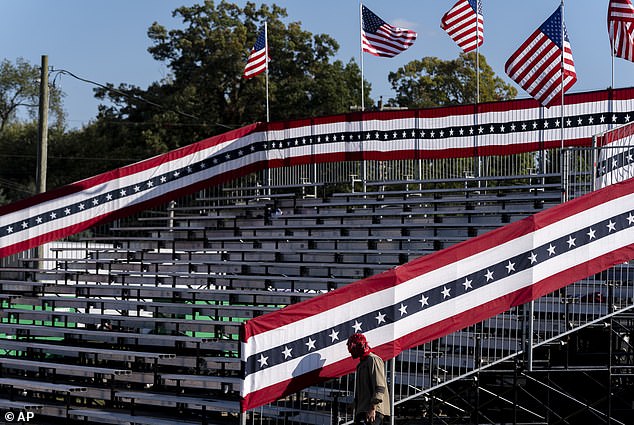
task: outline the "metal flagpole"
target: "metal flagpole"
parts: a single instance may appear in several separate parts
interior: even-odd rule
[[[614,46],[612,41],[609,43],[611,44],[610,48],[612,51],[612,83],[610,86],[614,91]]]
[[[474,123],[477,128],[478,122],[478,118],[480,94],[480,80],[479,57],[479,39],[480,35],[479,30],[479,22],[480,2],[478,1],[476,8],[476,18],[475,22],[476,30],[476,87],[475,112]],[[474,144],[477,163],[476,177],[478,180],[478,186],[480,185],[480,181],[482,164],[480,155],[478,153],[478,136],[476,131],[474,137]]]
[[[476,9],[477,7],[476,14],[476,23],[475,21],[476,29],[476,74],[477,72],[476,79],[476,104],[479,104],[480,96],[480,80],[479,57],[479,36],[480,38],[479,25],[480,1],[477,2]]]
[[[565,142],[564,138],[565,114],[564,108],[565,106],[565,95],[564,91],[565,85],[565,41],[564,18],[564,0],[561,0],[560,10],[561,20],[561,41],[562,45],[561,60],[561,126],[560,130],[561,136],[561,154],[562,186],[562,202],[566,202],[568,199],[568,164],[567,162],[568,158],[564,148]]]
[[[561,0],[560,12],[561,16],[561,40],[562,44],[561,59],[561,116],[562,120],[561,131],[561,147],[563,151],[564,145],[564,122],[563,124],[564,117],[564,107],[565,95],[564,91],[565,83],[565,47],[564,14],[564,0]]]
[[[361,76],[361,118],[360,122],[361,128],[361,132],[363,132],[363,115],[365,107],[364,104],[364,66],[363,43],[363,23],[362,4],[361,0],[359,2],[359,15],[360,29],[359,33],[360,41],[360,54]],[[362,174],[361,178],[363,187],[363,192],[366,192],[367,172],[367,163],[365,159],[366,158],[362,158]],[[363,157],[363,140],[360,140],[360,148]],[[352,184],[354,189],[354,181]]]
[[[269,60],[268,37],[268,28],[267,21],[264,22],[265,40],[265,71],[266,79],[265,77],[266,85],[266,119],[267,123],[270,122],[269,97]],[[270,195],[271,191],[272,179],[271,171],[269,167],[266,167],[266,183],[267,189],[264,190],[266,194]]]
[[[614,103],[613,95],[615,87],[615,54],[614,37],[613,32],[610,34],[611,54],[611,83],[612,95],[610,96],[609,107],[609,112],[612,113],[613,111],[613,101]],[[611,121],[608,127],[611,130],[613,127]],[[612,29],[614,26],[612,23]]]
[[[264,24],[265,38],[265,53],[266,87],[266,119],[268,123],[270,121],[269,104],[269,69],[268,64],[269,60],[268,37],[268,30],[267,23],[265,20]]]
[[[360,39],[360,56],[361,78],[361,111],[364,112],[364,68],[363,45],[363,34],[362,36],[363,28],[362,3],[359,0],[359,15],[360,29],[359,33]]]

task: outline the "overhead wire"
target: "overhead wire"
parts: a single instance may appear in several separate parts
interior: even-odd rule
[[[65,69],[56,69],[52,68],[51,72],[56,74],[53,80],[54,82],[59,75],[67,75],[80,81],[94,85],[110,92],[115,93],[138,102],[141,102],[162,110],[173,112],[177,114],[194,120],[201,121],[200,117],[174,109],[172,109],[138,95],[131,94],[121,90],[86,78],[80,77],[73,73]],[[217,123],[210,124],[202,122],[195,125],[206,126],[216,126],[231,129],[237,128],[234,126],[230,126],[225,124]],[[187,124],[190,126],[194,126],[194,124]]]

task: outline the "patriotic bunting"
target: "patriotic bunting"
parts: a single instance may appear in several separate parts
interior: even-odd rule
[[[597,188],[602,188],[634,177],[634,122],[609,131],[597,139],[597,145],[600,149],[599,158],[595,167],[595,184]]]
[[[194,192],[209,185],[223,182],[267,168],[338,161],[469,157],[474,154],[473,135],[478,134],[478,155],[504,155],[560,146],[562,125],[567,146],[590,146],[593,135],[606,131],[610,125],[626,124],[634,119],[634,89],[600,91],[567,96],[563,122],[560,114],[541,108],[533,99],[481,104],[477,115],[473,115],[473,106],[467,106],[393,112],[350,114],[307,120],[252,125],[125,167],[100,175],[0,208],[0,258],[58,239],[78,233],[97,224],[107,222]]]
[[[363,332],[376,353],[384,359],[393,358],[403,351],[441,337],[517,306],[538,298],[583,278],[634,258],[634,178],[551,209],[372,277],[246,322],[241,352],[245,368],[245,377],[242,390],[242,410],[252,409],[321,381],[351,373],[356,365],[347,351],[346,340],[352,333]]]

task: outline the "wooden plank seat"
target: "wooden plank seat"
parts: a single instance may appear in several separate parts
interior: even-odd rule
[[[388,206],[384,207],[376,206],[369,208],[355,208],[347,210],[339,207],[328,209],[328,203],[321,207],[308,209],[286,214],[273,222],[285,222],[305,220],[314,220],[318,223],[335,221],[342,224],[350,220],[358,220],[364,217],[368,218],[369,222],[383,220],[391,218],[401,219],[404,223],[408,219],[413,219],[439,216],[478,217],[484,217],[489,218],[499,216],[504,213],[512,213],[529,215],[541,210],[535,208],[533,204],[521,205],[506,205],[503,211],[497,205],[477,206],[473,209],[457,208],[451,205],[445,206],[438,204],[419,208],[414,206],[405,211],[400,207]]]
[[[70,409],[68,413],[69,418],[87,423],[100,423],[130,425],[173,425],[176,423],[184,425],[200,425],[200,421],[186,421],[181,418],[177,419],[167,417],[163,418],[155,416],[135,415],[127,414],[112,410],[90,409]]]
[[[192,302],[201,301],[231,302],[235,304],[259,305],[282,304],[287,305],[312,296],[313,294],[302,292],[263,290],[237,290],[217,288],[211,285],[179,287],[131,285],[115,283],[99,284],[93,284],[77,283],[51,286],[45,294],[72,294],[78,297],[118,297],[124,300],[129,299],[143,300],[152,299],[170,299],[181,302],[186,301]],[[307,264],[312,267],[327,267],[331,265],[327,263],[317,263],[317,265]],[[373,265],[375,269],[386,268],[379,265]],[[294,263],[297,267],[301,267],[303,263]],[[244,264],[239,261],[235,264]]]
[[[35,392],[68,393],[82,393],[87,391],[87,387],[82,385],[64,384],[14,378],[0,378],[0,387],[6,387],[14,389],[27,390]]]
[[[375,257],[380,255],[391,256],[397,256],[401,253],[409,253],[413,255],[424,255],[435,251],[426,249],[420,247],[415,249],[411,248],[402,250],[398,249],[374,249],[370,250],[367,246],[358,249],[328,248],[302,248],[290,250],[283,248],[272,248],[264,250],[247,245],[243,245],[224,252],[215,248],[184,250],[179,250],[172,253],[162,253],[156,255],[170,255],[174,258],[187,259],[198,261],[202,261],[211,258],[222,260],[229,260],[249,262],[256,261],[266,261],[270,262],[278,260],[283,261],[287,257],[294,258],[300,262],[304,261],[304,256],[307,258],[312,255],[317,254],[330,254],[334,255],[338,253],[342,254],[340,261],[344,262],[343,258],[354,255]],[[361,260],[353,260],[349,262],[361,261],[366,262]]]
[[[289,250],[284,248],[273,248],[265,250],[248,246],[239,247],[221,255],[217,255],[217,258],[222,258],[227,261],[245,262],[247,265],[252,262],[272,262],[277,261],[284,262],[288,261],[303,262],[355,263],[382,264],[394,266],[402,264],[413,258],[435,252],[433,246],[427,247],[423,245],[415,247],[404,247],[404,249],[385,249],[378,247],[369,250],[366,244],[363,248],[354,249],[334,248],[307,248]],[[206,252],[191,252],[187,254],[179,254],[190,258],[209,257]]]
[[[287,250],[301,249],[313,242],[331,245],[336,244],[343,249],[353,243],[357,243],[366,246],[377,244],[390,245],[380,247],[380,249],[391,249],[399,244],[429,242],[438,241],[444,243],[454,243],[464,241],[465,237],[437,236],[431,236],[416,238],[405,236],[349,236],[342,238],[336,231],[329,235],[313,235],[308,238],[297,236],[286,236],[282,235],[265,237],[253,236],[220,236],[208,237],[205,243],[205,249],[232,251],[244,244],[256,245],[265,250],[273,249],[283,244],[288,245]],[[156,249],[170,249],[175,252],[190,248],[194,249],[200,247],[200,241],[174,241],[169,248],[165,246]],[[122,246],[141,248],[146,245],[139,239],[130,238],[125,240],[121,239],[117,242]],[[53,273],[48,270],[44,273]],[[161,242],[156,242],[161,246]]]
[[[366,268],[383,270],[385,265],[361,262],[351,263],[335,263],[327,262],[282,260],[278,261],[256,261],[252,262],[231,260],[223,261],[212,261],[200,263],[201,268],[206,266],[208,274],[217,271],[224,271],[217,268],[220,266],[233,267],[237,269],[242,267],[255,268],[262,268],[266,271],[257,274],[269,275],[269,273],[276,274],[269,269],[276,268],[294,268],[299,269],[303,267],[310,268],[339,269],[359,268],[361,269]],[[305,250],[301,252],[311,252],[311,250]]]
[[[88,341],[105,342],[128,348],[143,346],[149,346],[168,347],[188,349],[224,350],[230,350],[234,351],[238,349],[238,342],[231,340],[223,340],[215,338],[178,335],[139,333],[112,331],[92,330],[84,328],[14,324],[0,323],[0,332],[22,338],[51,337],[59,337],[79,343]]]
[[[439,232],[456,232],[464,234],[465,238],[476,235],[482,232],[500,227],[504,224],[500,218],[488,221],[481,221],[476,224],[466,221],[436,222],[430,217],[427,222],[395,223],[364,223],[360,224],[348,221],[341,224],[331,224],[317,223],[309,227],[302,224],[286,224],[271,226],[245,226],[240,228],[243,237],[248,232],[263,239],[273,236],[288,236],[288,235],[309,237],[318,235],[323,232],[328,235],[337,234],[344,239],[354,233],[360,236],[407,236],[422,237],[426,235],[437,236]]]
[[[439,221],[435,221],[433,217],[429,217],[425,220],[411,221],[404,220],[397,223],[392,222],[366,223],[357,223],[352,217],[348,217],[347,221],[339,223],[317,223],[310,228],[306,228],[302,223],[281,223],[270,226],[253,225],[240,227],[240,231],[249,231],[284,230],[299,231],[303,230],[309,233],[321,228],[338,230],[345,229],[352,230],[363,229],[367,229],[370,234],[373,230],[388,229],[393,229],[404,230],[422,228],[464,228],[473,227],[476,223],[470,223],[466,217],[462,220],[457,220],[449,222]],[[480,227],[500,227],[502,224],[498,217],[490,216],[484,216],[491,221],[481,221],[476,224]]]
[[[61,308],[65,307],[85,309],[95,309],[103,312],[107,310],[130,311],[139,312],[144,311],[159,314],[190,314],[195,318],[200,316],[215,317],[231,317],[252,318],[267,312],[276,311],[277,307],[238,305],[224,304],[214,299],[199,301],[195,303],[177,303],[137,300],[122,300],[98,298],[82,298],[47,296],[39,297],[24,297],[20,298],[20,304],[25,305],[40,306],[50,308]]]
[[[234,275],[219,275],[213,277],[214,284],[225,287],[230,288],[237,286],[241,287],[237,282],[243,283],[246,282],[255,282],[257,287],[262,287],[276,289],[280,289],[284,288],[293,291],[298,291],[314,289],[319,290],[326,290],[332,285],[344,285],[357,280],[353,278],[323,277],[299,276],[262,276],[254,275],[236,274]]]
[[[186,353],[181,350],[177,353],[144,351],[137,351],[103,348],[92,346],[69,345],[69,341],[62,344],[58,341],[54,343],[44,342],[36,342],[32,339],[0,339],[0,350],[6,354],[18,355],[19,353],[29,359],[38,360],[44,355],[53,355],[79,359],[83,362],[87,360],[92,361],[96,364],[101,361],[132,362],[142,361],[153,366],[174,367],[183,367],[217,372],[222,371],[232,371],[236,372],[241,370],[241,360],[237,357],[210,355],[206,352],[192,353]]]
[[[22,357],[0,357],[0,369],[40,372],[44,371],[51,372],[55,375],[65,375],[83,377],[109,376],[114,377],[116,376],[131,375],[132,371],[128,369],[116,369],[100,367],[48,362],[31,360],[28,360]]]
[[[239,215],[231,214],[177,214],[179,210],[171,210],[166,212],[162,215],[149,217],[139,217],[135,220],[139,222],[143,222],[160,223],[172,221],[182,223],[188,223],[186,226],[190,225],[189,221],[211,222],[210,223],[222,221],[231,221],[240,217]],[[187,208],[184,212],[188,212],[191,207],[182,207]]]
[[[93,282],[98,282],[102,284],[111,283],[142,285],[171,285],[175,288],[178,284],[199,285],[214,285],[226,288],[225,282],[238,279],[288,281],[302,279],[308,282],[325,282],[324,278],[315,278],[299,276],[269,275],[252,275],[241,273],[181,273],[129,272],[114,270],[108,274],[75,273],[72,279],[66,277],[62,282],[66,284]],[[225,305],[170,303],[150,303],[136,302],[139,308],[150,312],[150,307],[155,310],[160,307],[166,308],[169,313],[171,308],[177,313],[185,309],[197,308],[206,310],[200,313],[209,313],[211,309],[219,309],[223,307],[230,310],[233,306]],[[76,303],[73,298],[65,297],[47,297],[45,301],[61,306],[64,302]],[[121,308],[134,307],[125,303],[132,303],[136,301],[126,300],[110,300],[110,309],[116,304],[124,303],[120,305]],[[108,308],[107,300],[97,298],[96,302],[103,308]],[[57,277],[51,272],[46,275],[50,278]],[[349,278],[344,280],[349,283]]]
[[[191,388],[222,390],[224,385],[228,386],[228,390],[240,391],[242,383],[242,379],[238,377],[232,376],[197,375],[177,374],[160,374],[160,378],[164,386],[174,386],[178,388],[186,387]]]
[[[139,233],[137,232],[150,233],[156,237],[167,234],[171,236],[188,238],[197,237],[205,237],[208,228],[204,226],[183,226],[179,225],[177,226],[116,226],[110,227],[110,231],[120,233]]]
[[[221,400],[209,398],[195,397],[190,396],[150,392],[117,391],[114,397],[119,401],[128,402],[134,405],[142,404],[154,406],[173,407],[178,407],[185,406],[190,408],[229,413],[240,413],[239,401]]]
[[[15,411],[21,411],[40,410],[45,406],[43,404],[24,401],[15,401],[3,399],[0,399],[0,409],[4,410]]]
[[[22,280],[0,279],[0,292],[5,293],[30,293],[32,294],[41,293],[45,288],[55,284],[48,282],[30,281]]]
[[[273,201],[268,201],[266,202],[256,202],[241,204],[217,205],[198,205],[169,208],[169,212],[173,211],[177,214],[187,214],[214,215],[209,213],[215,213],[215,215],[235,215],[242,217],[249,214],[253,214],[253,210],[257,213],[264,214],[266,208],[272,206]]]
[[[0,276],[4,273],[10,274],[21,273],[24,275],[25,281],[40,281],[36,278],[40,275],[49,276],[52,280],[56,280],[65,279],[73,276],[77,274],[77,272],[73,271],[66,272],[55,269],[41,268],[34,268],[12,267],[0,267]]]
[[[479,346],[485,353],[487,350],[498,351],[508,354],[517,352],[523,348],[523,340],[520,334],[515,337],[510,336],[506,337],[492,336],[487,334],[488,328],[480,335],[481,337],[477,342],[475,333],[471,332],[458,331],[452,334],[446,336],[439,339],[438,345],[451,347],[455,350],[461,349],[463,353],[469,352],[473,354],[473,349]]]
[[[160,361],[166,359],[173,359],[177,356],[173,353],[166,353],[143,351],[134,351],[107,349],[92,347],[69,346],[56,344],[41,343],[37,343],[30,340],[19,339],[15,340],[4,339],[0,339],[0,350],[14,352],[21,352],[24,356],[28,353],[55,354],[67,357],[84,358],[91,358],[95,360],[109,360],[129,362],[141,359],[146,359]]]
[[[203,241],[209,236],[203,236],[192,238],[187,236],[177,237],[171,234],[159,236],[118,236],[114,235],[108,236],[95,236],[82,238],[82,241],[93,242],[109,242],[118,248],[124,248],[130,250],[133,245],[136,250],[144,250],[172,248],[178,245],[185,246],[199,246],[201,241]]]
[[[101,269],[103,265],[107,265],[113,263],[123,262],[129,259],[126,257],[117,257],[117,256],[97,258],[93,258],[89,256],[84,256],[80,258],[72,257],[61,257],[57,256],[55,257],[30,257],[20,258],[18,261],[26,267],[29,268],[37,268],[37,264],[44,262],[55,263],[54,269],[59,269],[66,270],[65,264],[71,262],[76,265],[80,265],[82,266],[86,263]]]
[[[293,236],[279,236],[264,238],[253,236],[245,236],[240,239],[225,239],[208,240],[207,247],[231,252],[243,245],[248,245],[266,251],[278,248],[285,249],[288,253],[300,249],[349,249],[392,250],[396,249],[403,250],[428,249],[436,250],[467,240],[467,236],[439,235],[431,235],[422,237],[410,236],[360,236],[354,235],[342,237],[337,234],[331,235],[314,235],[309,237]]]
[[[530,174],[491,176],[468,177],[446,178],[417,180],[419,179],[406,179],[375,181],[370,181],[366,182],[366,186],[374,187],[377,186],[395,186],[422,185],[426,186],[445,185],[459,186],[472,185],[488,185],[501,182],[523,182],[529,184],[550,179],[561,179],[561,173],[532,173]]]
[[[285,193],[271,193],[267,194],[263,193],[259,194],[252,194],[232,195],[222,196],[206,197],[208,196],[201,197],[197,197],[195,201],[204,203],[207,202],[238,201],[243,201],[248,204],[251,201],[259,202],[264,201],[270,201],[274,199],[290,198],[294,198],[298,195],[293,192],[287,192]]]
[[[117,248],[113,246],[108,248],[92,246],[90,244],[86,244],[86,246],[80,247],[54,247],[49,250],[56,255],[53,259],[62,261],[67,258],[94,258],[96,259],[103,258],[107,260],[118,260],[132,258],[133,255],[143,254],[144,250],[128,249]],[[68,253],[74,253],[72,252],[82,253],[81,256],[75,255],[73,257],[59,256]]]
[[[168,225],[172,223],[179,226],[192,227],[204,227],[206,230],[211,231],[223,229],[233,229],[237,227],[238,219],[238,215],[192,215],[188,213],[184,215],[176,214],[172,216],[152,217],[139,217],[137,221],[150,223],[155,226],[161,226],[163,222]]]
[[[234,186],[224,187],[221,189],[225,192],[240,191],[275,191],[280,190],[295,189],[310,188],[317,187],[317,188],[326,186],[326,183],[322,182],[303,182],[301,183],[292,184],[270,185],[241,186],[240,187]]]
[[[108,269],[108,273],[148,273],[148,272],[167,275],[175,273],[180,276],[183,272],[199,274],[204,273],[235,272],[239,271],[241,266],[248,264],[244,261],[208,259],[208,254],[200,254],[194,259],[184,259],[176,258],[170,253],[163,253],[148,259],[113,263]],[[302,261],[296,263],[280,260],[276,261],[258,261],[257,265],[264,267],[284,266],[293,267],[305,266],[317,267],[326,266],[339,267],[372,267],[372,264],[363,263],[335,265],[323,263],[312,264]],[[84,267],[81,271],[96,274],[101,268],[102,262],[93,262],[89,259],[78,261],[79,266]],[[75,267],[75,260],[70,259],[64,263],[68,270],[78,271]],[[167,291],[177,291],[177,288],[163,286],[155,288],[155,290],[162,288]],[[48,292],[53,291],[61,285],[48,284]],[[95,282],[97,288],[102,287],[111,282]],[[181,290],[186,290],[185,286],[181,284]],[[148,288],[140,285],[138,289]],[[201,285],[199,289],[204,289],[205,285]],[[127,287],[134,289],[131,285]]]
[[[0,317],[6,319],[6,323],[20,323],[24,321],[41,322],[49,322],[54,325],[62,325],[67,328],[73,325],[82,324],[97,329],[107,323],[115,330],[135,331],[140,333],[169,334],[179,335],[185,332],[204,333],[209,335],[213,338],[221,338],[232,335],[238,335],[241,323],[224,320],[199,320],[174,317],[159,317],[129,316],[117,314],[109,314],[81,313],[65,311],[51,311],[16,309],[2,309],[0,313]],[[230,349],[233,344],[222,344],[222,348]]]
[[[544,192],[547,190],[560,194],[561,185],[558,183],[540,183],[529,185],[474,186],[435,188],[400,190],[393,190],[389,189],[374,191],[356,191],[353,193],[346,192],[338,193],[334,193],[328,196],[335,198],[355,199],[371,197],[372,198],[395,198],[406,199],[411,196],[433,195],[436,198],[448,195],[463,194],[468,198],[474,195],[488,194],[504,195],[512,193],[521,192],[530,193],[534,196],[540,196],[540,192]]]
[[[503,208],[508,204],[526,202],[539,202],[561,200],[561,193],[542,193],[537,196],[530,193],[517,193],[504,194],[504,196],[487,194],[475,195],[468,197],[460,196],[456,196],[440,198],[429,197],[425,198],[411,197],[404,199],[395,199],[387,198],[379,200],[354,196],[350,196],[346,199],[333,198],[336,200],[331,200],[327,199],[322,202],[304,202],[299,205],[302,207],[311,207],[320,209],[338,207],[352,208],[357,207],[398,206],[406,207],[423,204],[427,205],[440,204],[444,205],[455,204],[464,205],[468,203],[486,203],[499,204]]]
[[[448,353],[444,353],[440,356],[436,357],[427,353],[414,353],[402,352],[397,358],[400,362],[416,364],[421,367],[425,366],[425,370],[438,367],[460,375],[460,371],[464,372],[474,370],[476,362],[475,357],[471,355]]]
[[[295,241],[299,242],[322,241],[332,241],[333,237],[340,236],[336,231],[332,234],[302,235],[268,235],[266,236],[252,235],[219,237],[207,239],[208,244],[221,244],[224,242],[238,242],[242,243],[265,242],[274,242]],[[386,240],[393,241],[412,241],[412,237],[405,236],[361,235],[350,235],[335,242],[343,243],[351,241],[382,241]],[[430,235],[429,237],[421,238],[428,240],[438,240],[454,242],[464,241],[464,237],[438,236]]]
[[[240,273],[246,268],[250,269],[249,274],[277,274],[275,268],[287,269],[284,274],[296,274],[303,274],[302,269],[307,268],[345,269],[374,269],[385,270],[383,266],[370,263],[335,263],[317,262],[304,260],[296,261],[278,259],[274,261],[259,260],[249,263],[243,260],[206,260],[204,255],[200,255],[202,261],[184,260],[173,260],[171,254],[165,254],[166,259],[149,260],[112,264],[112,268],[108,268],[108,273],[112,275],[132,273],[137,272],[145,274],[151,271],[162,276],[175,273],[181,276],[184,271],[195,273],[198,278],[202,274],[212,275],[220,273]],[[191,298],[191,290],[183,284],[178,287],[138,285],[126,283],[118,286],[113,282],[107,282],[103,281],[92,284],[83,284],[79,282],[70,284],[66,283],[47,287],[46,293],[62,293],[86,296],[107,296],[101,291],[108,291],[108,286],[119,287],[126,292],[117,296],[135,297]],[[205,291],[214,289],[211,285],[207,284],[196,285],[195,290]],[[81,260],[79,265],[90,266],[90,260]],[[68,260],[65,265],[70,269],[74,264],[74,260]],[[95,271],[99,270],[100,262],[95,264]],[[90,274],[91,269],[81,269]]]

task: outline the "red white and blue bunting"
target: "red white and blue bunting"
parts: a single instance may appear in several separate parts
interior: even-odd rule
[[[474,105],[393,112],[356,113],[295,121],[253,124],[132,165],[124,167],[0,208],[0,258],[80,232],[97,224],[106,222],[196,191],[213,184],[218,184],[262,169],[300,164],[355,160],[386,160],[470,157],[477,155],[503,155],[559,147],[563,136],[566,146],[589,146],[593,135],[606,131],[610,125],[622,125],[634,120],[634,88],[567,95],[563,115],[560,108],[544,109],[534,99],[480,104],[476,112]]]

